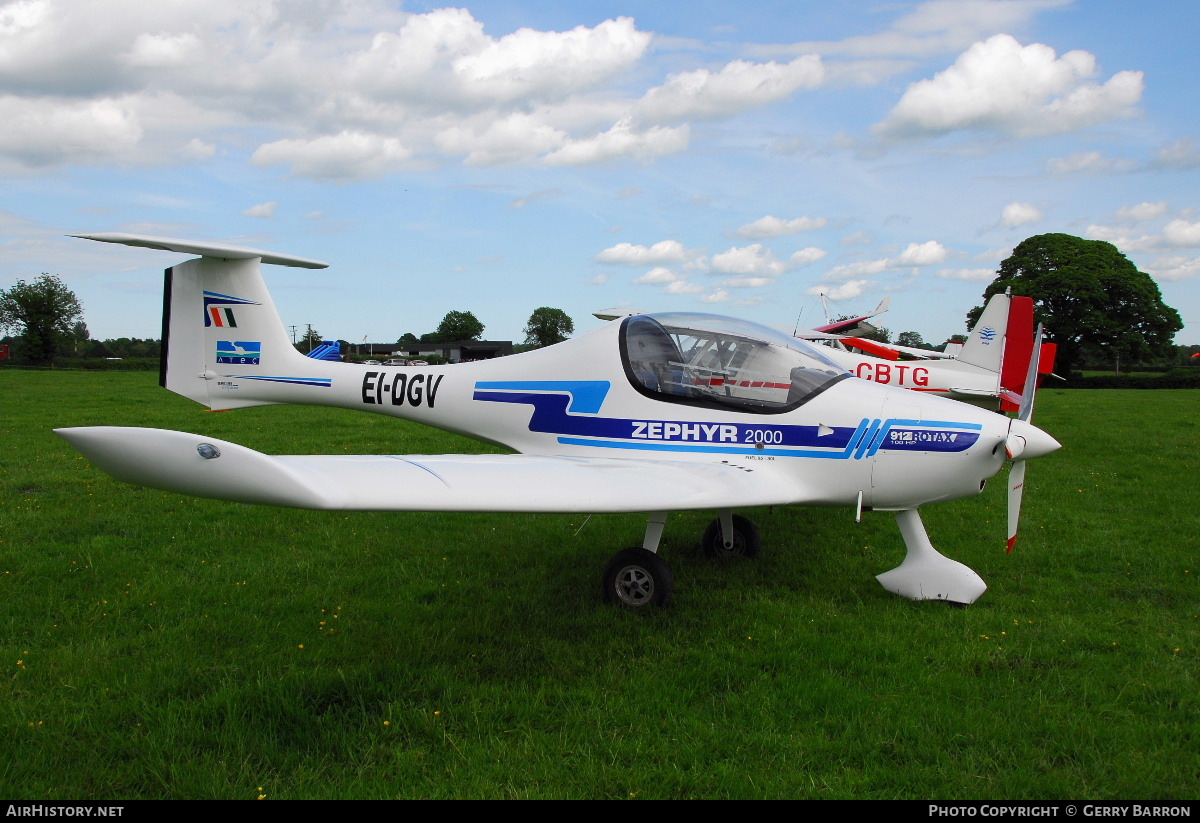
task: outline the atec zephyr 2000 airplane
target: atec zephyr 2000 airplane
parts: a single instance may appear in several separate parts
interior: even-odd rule
[[[304,357],[290,343],[260,274],[260,263],[319,268],[323,263],[259,250],[121,234],[101,234],[90,239],[201,255],[166,270],[162,386],[216,410],[281,403],[329,405],[392,415],[507,446],[517,455],[268,456],[227,441],[177,431],[101,426],[57,430],[102,469],[123,481],[204,497],[311,509],[528,512],[646,512],[649,516],[643,546],[618,551],[604,571],[604,598],[633,608],[670,602],[674,579],[656,550],[670,510],[716,509],[717,516],[703,537],[705,550],[715,557],[757,555],[761,544],[755,527],[733,509],[788,504],[894,511],[907,547],[904,563],[878,577],[884,587],[905,597],[971,603],[987,588],[972,570],[939,554],[929,542],[917,510],[923,504],[972,496],[1011,458],[1010,537],[1014,535],[1026,460],[1058,449],[1057,441],[1031,424],[1032,382],[1016,420],[961,403],[856,379],[812,345],[759,325],[726,317],[681,313],[635,315],[555,346],[501,359],[444,366],[386,367],[337,363]]]

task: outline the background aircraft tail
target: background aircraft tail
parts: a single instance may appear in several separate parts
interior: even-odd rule
[[[1032,301],[1028,298],[1014,298],[1007,294],[997,294],[990,298],[957,357],[958,361],[972,365],[1000,374],[1005,360],[1005,350],[1012,338],[1010,326],[1014,319],[1022,314],[1020,306],[1013,312],[1014,301],[1028,301],[1028,318],[1032,323]],[[1032,341],[1033,329],[1031,324],[1028,329],[1028,338]],[[1028,350],[1024,357],[1028,363]]]
[[[162,348],[161,386],[216,410],[288,402],[284,387],[297,384],[312,385],[329,380],[319,376],[321,362],[301,355],[289,339],[261,275],[260,262],[309,268],[325,268],[326,263],[253,249],[124,234],[76,235],[88,239],[202,255],[165,270]]]
[[[999,374],[999,382],[1002,398],[1001,411],[1017,411],[1018,406],[1003,396],[1004,391],[1020,396],[1025,389],[1028,371],[1034,359],[1035,347],[1040,345],[1037,367],[1039,375],[1052,373],[1056,350],[1055,343],[1041,343],[1035,332],[1034,302],[1032,298],[1005,294],[996,294],[990,299],[957,359]]]

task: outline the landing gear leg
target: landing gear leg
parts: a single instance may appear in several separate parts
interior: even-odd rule
[[[933,548],[916,508],[896,512],[896,519],[907,548],[906,557],[900,566],[876,577],[886,590],[914,600],[940,600],[964,605],[972,603],[986,591],[986,583],[972,570],[963,564],[945,557]]]
[[[702,545],[707,557],[714,559],[719,559],[736,557],[757,558],[761,552],[761,539],[757,529],[750,520],[742,516],[732,514],[732,510],[721,510],[718,517],[712,521],[706,530],[702,539]]]

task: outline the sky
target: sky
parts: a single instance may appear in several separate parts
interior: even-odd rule
[[[1200,55],[1200,4],[1171,0],[933,0],[918,2],[480,0],[462,5],[374,0],[0,0],[0,290],[44,272],[58,275],[79,296],[93,338],[160,336],[162,271],[185,256],[69,238],[73,233],[126,232],[242,245],[327,261],[326,270],[263,267],[283,323],[349,341],[388,342],[433,330],[448,310],[471,311],[485,326],[484,338],[521,341],[528,316],[541,305],[564,309],[580,334],[601,324],[591,312],[613,308],[731,314],[788,330],[825,323],[822,293],[833,316],[864,313],[891,297],[877,324],[937,343],[965,330],[965,318],[1015,244],[1053,231],[1112,242],[1155,281],[1186,324],[1176,343],[1200,345]]]

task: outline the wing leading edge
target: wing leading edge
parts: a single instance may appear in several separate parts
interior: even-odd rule
[[[186,494],[233,501],[322,510],[473,511],[512,512],[634,512],[743,507],[805,502],[808,496],[774,472],[723,462],[679,462],[639,458],[596,458],[525,455],[307,455],[271,456],[227,441],[171,430],[105,426],[56,429],[100,469],[123,481]]]

